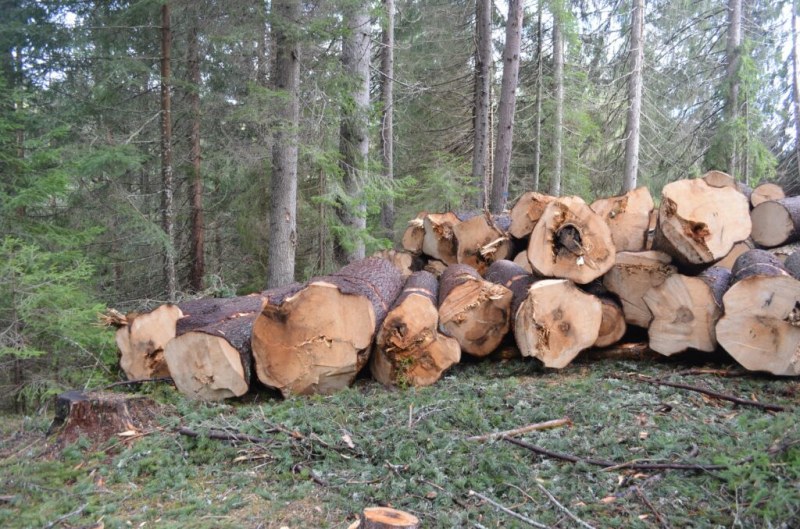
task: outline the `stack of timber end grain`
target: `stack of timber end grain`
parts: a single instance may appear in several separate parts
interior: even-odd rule
[[[662,189],[658,207],[646,187],[588,204],[578,197],[553,197],[530,191],[521,195],[508,212],[496,216],[485,212],[421,213],[407,224],[400,249],[383,251],[324,277],[238,298],[193,300],[118,319],[117,337],[121,367],[131,380],[171,375],[180,390],[193,398],[211,400],[243,395],[257,382],[286,394],[332,393],[350,385],[363,368],[385,385],[418,386],[433,384],[465,355],[488,358],[509,339],[514,341],[521,355],[536,358],[549,368],[563,368],[585,349],[609,347],[624,339],[628,328],[646,329],[651,350],[666,356],[688,351],[697,354],[723,349],[747,369],[787,376],[800,375],[800,268],[800,197],[786,197],[775,184],[764,184],[751,191],[723,172],[711,171],[702,178],[672,182]]]

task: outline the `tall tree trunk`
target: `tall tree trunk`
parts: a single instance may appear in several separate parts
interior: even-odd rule
[[[256,8],[260,23],[260,30],[258,38],[256,53],[257,64],[256,65],[256,83],[260,86],[267,86],[267,80],[269,68],[269,64],[267,54],[267,42],[270,37],[268,30],[267,22],[264,10],[266,9],[264,0],[256,0]]]
[[[363,194],[363,181],[366,176],[369,147],[369,130],[368,124],[370,80],[370,19],[368,6],[365,0],[360,0],[346,9],[344,20],[348,22],[348,31],[344,38],[342,46],[342,61],[345,74],[353,84],[341,111],[340,142],[341,165],[345,194],[352,201],[348,204],[341,198],[337,207],[338,218],[345,229],[337,235],[334,246],[334,256],[337,263],[341,266],[364,257],[365,251],[361,233],[366,227],[366,206]]]
[[[499,213],[504,210],[508,197],[508,188],[513,139],[513,130],[520,57],[521,33],[523,18],[523,7],[522,0],[509,0],[506,28],[506,38],[503,55],[503,73],[499,106],[498,136],[495,151],[495,160],[492,184],[492,196],[490,206],[492,212]]]
[[[644,26],[644,0],[633,0],[633,7],[631,23],[631,33],[629,51],[628,108],[626,129],[625,158],[622,192],[623,194],[636,188],[638,175],[640,135],[640,120],[642,97],[642,73],[644,50],[643,30]]]
[[[798,84],[798,62],[799,62],[797,49],[797,23],[798,1],[794,0],[792,3],[792,74],[793,96],[793,102],[795,118],[795,132],[796,136],[795,143],[795,156],[798,169],[798,175],[796,178],[800,179],[800,88]]]
[[[487,160],[489,152],[489,136],[490,128],[489,123],[490,101],[490,67],[492,60],[491,21],[492,4],[490,0],[476,0],[476,42],[473,122],[474,132],[472,171],[473,184],[477,190],[476,203],[479,210],[485,206],[487,191]]]
[[[553,25],[553,47],[555,106],[554,133],[553,142],[553,154],[554,166],[550,184],[549,194],[553,196],[560,196],[561,191],[563,159],[562,150],[563,128],[564,72],[564,43],[561,25],[561,13],[555,13]]]
[[[268,289],[292,283],[294,278],[297,237],[296,231],[299,99],[298,25],[300,14],[300,0],[276,0],[273,4],[273,29],[276,45],[276,53],[274,77],[275,89],[284,94],[285,98],[275,111],[279,121],[275,129],[273,152],[273,168],[270,186],[270,238],[269,242],[267,279]]]
[[[543,47],[542,36],[542,8],[543,0],[539,0],[538,4],[537,27],[537,67],[536,90],[536,111],[534,164],[533,171],[534,175],[533,186],[533,190],[538,192],[540,183],[541,138],[542,107],[543,87],[543,81],[542,77],[543,71],[543,57],[542,53]]]
[[[170,81],[171,73],[171,46],[172,36],[170,24],[170,5],[166,2],[161,8],[161,90],[161,153],[162,191],[162,227],[166,235],[164,262],[164,274],[168,301],[175,301],[177,288],[177,284],[174,243],[174,190],[172,156],[172,134]]]
[[[382,33],[381,68],[381,91],[382,113],[380,144],[382,159],[383,175],[390,187],[394,179],[393,164],[393,96],[394,61],[394,0],[383,0],[386,17],[385,26]],[[395,215],[393,195],[390,191],[381,207],[381,225],[384,231],[384,236],[390,240],[394,239],[394,220]]]
[[[726,52],[726,62],[727,66],[726,75],[728,90],[725,106],[726,115],[729,126],[736,130],[735,122],[738,118],[739,94],[740,82],[739,77],[740,49],[742,38],[741,34],[742,16],[742,0],[728,0],[728,30]],[[737,174],[738,152],[738,134],[734,133],[730,147],[727,171],[736,178]]]
[[[199,60],[198,31],[197,27],[198,15],[194,14],[193,26],[189,29],[188,40],[188,56],[187,60],[190,86],[189,97],[191,112],[190,137],[190,153],[192,169],[191,229],[191,266],[189,276],[189,282],[192,289],[197,292],[203,290],[204,286],[205,264],[205,253],[204,249],[205,233],[203,202],[203,182],[201,168],[200,122],[200,97],[199,93],[201,81]]]

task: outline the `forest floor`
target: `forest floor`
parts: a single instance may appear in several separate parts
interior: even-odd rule
[[[264,391],[235,402],[212,404],[187,401],[166,383],[141,389],[158,403],[159,419],[137,436],[115,438],[94,446],[86,439],[60,448],[46,435],[53,407],[34,416],[4,416],[0,428],[0,528],[148,527],[347,528],[365,506],[388,505],[417,514],[425,528],[474,527],[532,527],[531,521],[550,527],[574,528],[800,527],[800,381],[753,374],[734,376],[698,371],[698,367],[737,371],[726,359],[703,366],[680,360],[579,360],[563,371],[543,370],[536,361],[519,359],[461,363],[433,388],[389,390],[366,378],[336,395],[281,399]],[[722,465],[714,470],[637,470],[622,466],[606,467],[545,457],[503,440],[476,442],[466,438],[568,416],[573,425],[523,435],[516,439],[553,451],[620,463],[671,462]],[[718,392],[787,407],[778,412],[732,403],[687,390],[640,382],[636,374],[713,389]],[[177,432],[181,426],[202,433],[216,429],[266,438],[262,443],[240,443],[188,437]],[[529,522],[497,509],[488,500],[497,502]]]

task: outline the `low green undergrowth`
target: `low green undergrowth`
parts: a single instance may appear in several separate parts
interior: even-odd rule
[[[498,510],[471,490],[525,517],[550,527],[580,527],[565,511],[595,527],[797,527],[800,523],[800,435],[797,407],[800,391],[799,381],[750,375],[739,377],[687,374],[680,362],[581,361],[562,371],[545,371],[531,361],[463,363],[432,388],[392,390],[365,379],[337,395],[278,399],[264,392],[236,402],[213,404],[186,401],[169,386],[145,388],[165,409],[156,426],[134,440],[112,439],[98,447],[84,441],[56,451],[47,435],[48,416],[4,418],[0,446],[0,527],[81,527],[101,520],[108,527],[348,527],[365,506],[389,505],[417,514],[425,527],[529,527],[528,523]],[[480,443],[465,438],[562,417],[570,417],[572,426],[525,434],[520,440],[557,452],[617,462],[669,461],[724,465],[722,470],[657,471],[605,468],[543,457],[499,439]],[[784,405],[788,411],[774,412],[739,406],[680,389],[643,384],[628,375],[633,372],[706,387],[722,393]],[[256,444],[193,438],[176,433],[181,425],[202,434],[212,430],[251,434],[266,440]],[[551,493],[566,509],[557,507],[543,491]]]

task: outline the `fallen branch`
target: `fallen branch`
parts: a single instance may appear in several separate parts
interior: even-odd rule
[[[155,378],[137,379],[121,381],[112,383],[102,387],[92,389],[91,391],[106,390],[114,387],[134,385],[144,383],[156,382],[175,383],[171,377],[157,377]]]
[[[651,510],[660,526],[664,529],[670,529],[670,526],[667,522],[656,509],[650,501],[645,494],[640,488],[636,487],[636,492],[639,497],[646,506]]]
[[[784,406],[766,403],[740,398],[733,396],[720,393],[700,387],[684,384],[665,381],[646,377],[640,375],[633,378],[634,380],[655,385],[661,385],[697,392],[703,394],[722,400],[733,402],[737,404],[751,406],[770,411],[774,411],[778,412],[787,410]]]
[[[688,470],[701,471],[722,470],[729,467],[723,465],[690,464],[686,463],[617,463],[612,461],[584,458],[568,454],[555,452],[521,441],[512,438],[504,437],[503,440],[524,448],[541,455],[574,463],[584,463],[609,469],[652,470]]]
[[[273,441],[269,438],[265,438],[239,433],[229,433],[212,430],[206,433],[201,433],[182,426],[176,431],[181,435],[194,438],[205,437],[209,439],[218,440],[258,443],[265,443]]]
[[[750,376],[754,373],[748,371],[742,370],[717,369],[709,368],[693,368],[689,369],[672,372],[670,376],[688,376],[713,375],[723,377],[737,377]]]
[[[50,529],[58,525],[71,517],[76,516],[83,512],[87,508],[89,504],[85,503],[73,511],[64,515],[44,526],[44,529]]]
[[[572,426],[572,422],[570,418],[566,417],[564,418],[558,419],[532,424],[514,429],[469,437],[465,440],[470,441],[485,441],[503,437],[509,437],[516,436],[531,432],[555,428],[563,426]]]
[[[542,529],[548,529],[548,526],[545,525],[530,519],[514,511],[483,495],[472,490],[468,492],[468,496],[476,496],[482,500],[490,504],[499,510],[509,515],[534,527]]]
[[[587,529],[596,529],[591,525],[582,520],[573,513],[563,505],[541,484],[538,481],[534,480],[534,482],[537,486],[549,499],[553,503],[567,515],[577,523]]]

